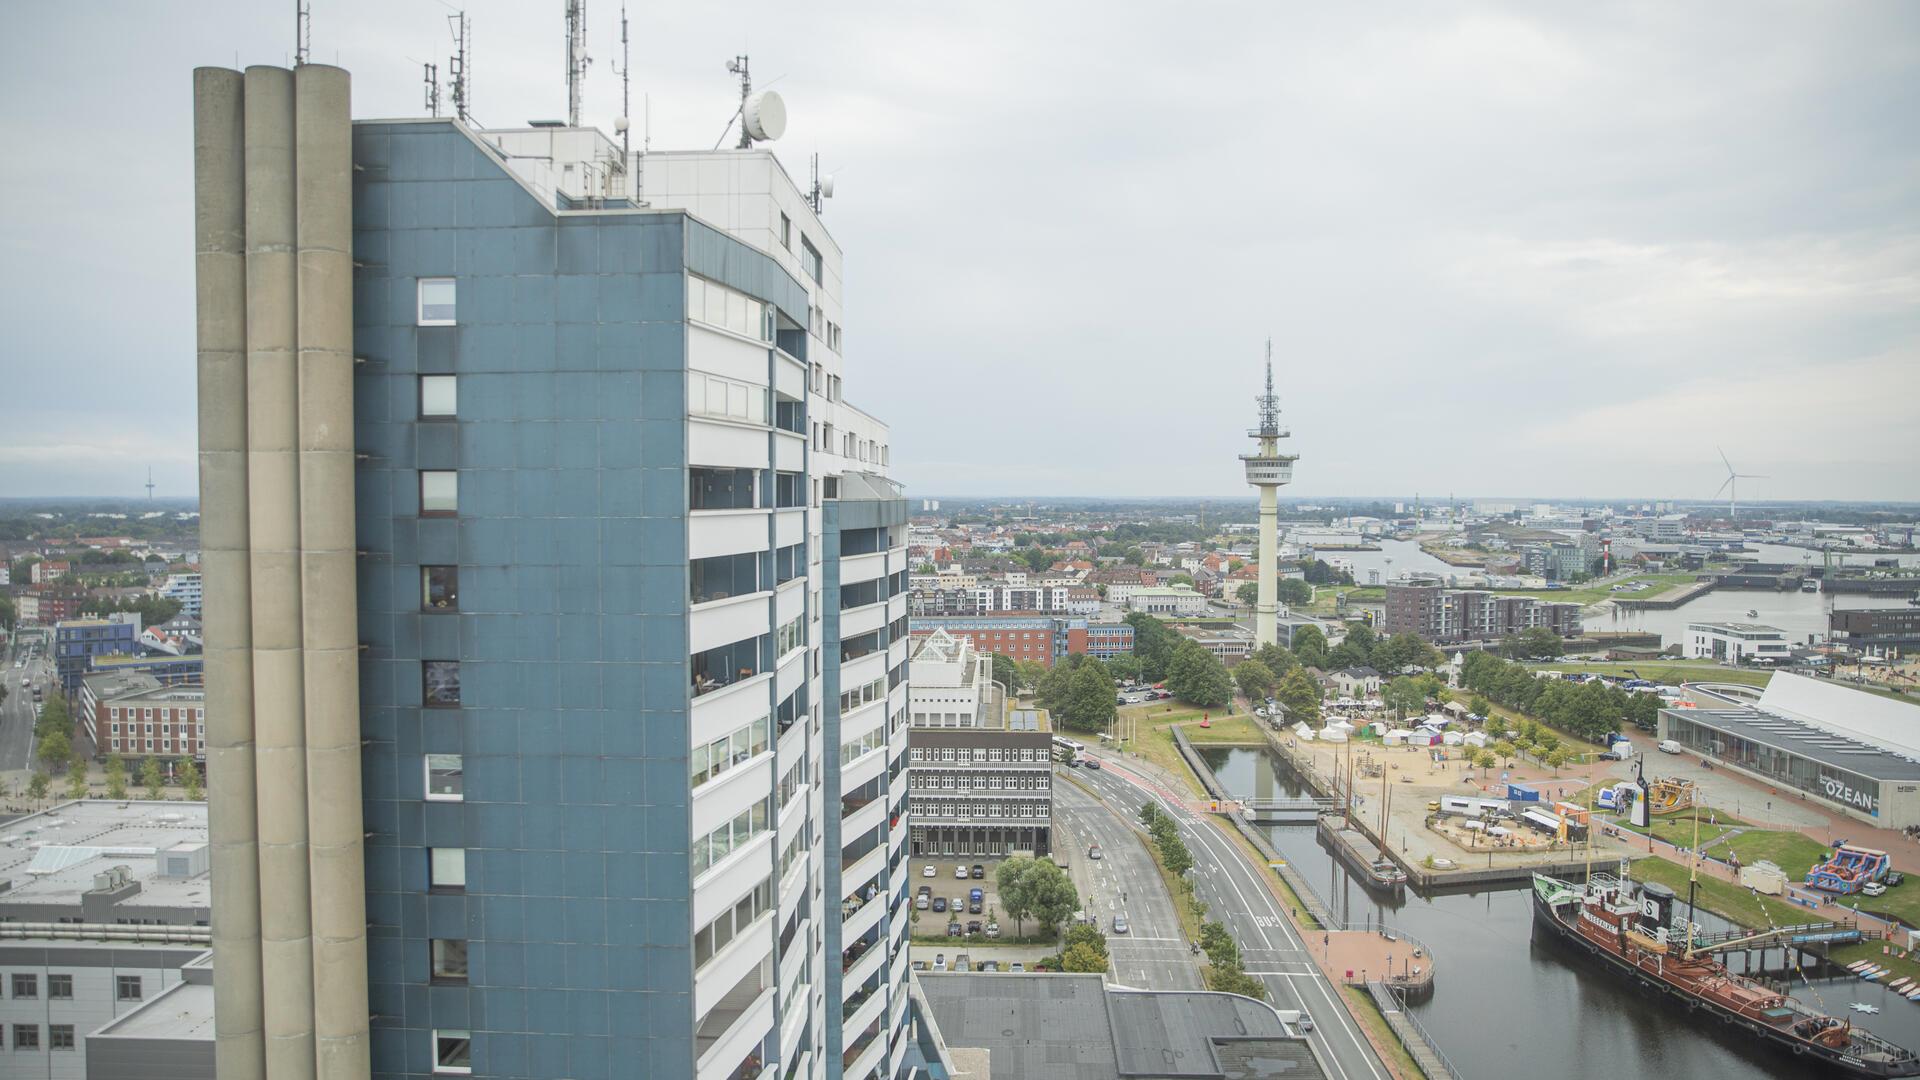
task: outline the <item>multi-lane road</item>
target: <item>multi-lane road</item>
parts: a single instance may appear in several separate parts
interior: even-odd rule
[[[5,701],[0,703],[0,774],[32,768],[33,731],[36,714],[30,687],[21,685],[23,678],[31,678],[35,684],[50,692],[54,671],[52,662],[38,638],[23,642],[16,637],[14,647],[4,655],[4,663],[0,665],[0,678],[4,679],[7,690]]]
[[[1262,878],[1270,871],[1252,864],[1241,848],[1187,806],[1187,798],[1111,757],[1102,756],[1103,769],[1080,773],[1114,812],[1134,817],[1149,798],[1175,818],[1196,862],[1192,875],[1198,897],[1209,905],[1209,918],[1223,922],[1240,946],[1245,970],[1263,980],[1277,1009],[1301,1009],[1314,1020],[1313,1040],[1333,1080],[1389,1080],[1390,1074],[1329,981],[1317,969],[1283,905]],[[1065,804],[1071,784],[1056,785],[1057,801]]]
[[[1161,990],[1204,990],[1198,963],[1182,933],[1175,903],[1141,841],[1117,812],[1064,778],[1055,784],[1056,843],[1081,894],[1083,910],[1106,931],[1111,973],[1117,983],[1138,988]],[[1113,916],[1122,915],[1130,925],[1126,934],[1113,933]],[[1098,844],[1103,856],[1097,860],[1089,858],[1089,846]]]

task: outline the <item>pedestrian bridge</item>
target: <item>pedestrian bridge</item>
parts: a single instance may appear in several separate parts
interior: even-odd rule
[[[1338,803],[1331,799],[1301,797],[1291,798],[1244,799],[1239,802],[1238,806],[1247,820],[1260,824],[1295,823],[1312,824],[1320,814],[1336,812]]]

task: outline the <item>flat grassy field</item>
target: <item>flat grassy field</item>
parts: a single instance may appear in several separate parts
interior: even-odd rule
[[[1163,702],[1150,705],[1131,706],[1120,709],[1115,726],[1116,733],[1132,736],[1119,744],[1124,751],[1135,753],[1181,777],[1193,795],[1203,795],[1204,791],[1181,758],[1173,742],[1171,728],[1174,724],[1200,720],[1203,712],[1181,704]],[[1210,733],[1191,728],[1188,736]],[[1241,741],[1258,741],[1258,735],[1252,735]]]
[[[1744,927],[1762,929],[1772,925],[1793,925],[1822,917],[1798,905],[1751,893],[1746,888],[1703,876],[1698,881],[1698,904]],[[1673,889],[1684,906],[1688,892],[1688,868],[1660,857],[1648,857],[1633,863],[1632,875],[1635,880],[1659,882]]]
[[[1670,684],[1692,681],[1719,681],[1763,687],[1770,681],[1771,672],[1748,669],[1725,667],[1709,663],[1666,661],[1632,662],[1573,662],[1563,660],[1552,662],[1527,662],[1525,666],[1533,670],[1554,670],[1569,674],[1586,673],[1633,676]]]
[[[1693,583],[1696,577],[1693,573],[1645,574],[1607,585],[1585,585],[1562,589],[1498,590],[1495,595],[1528,596],[1546,600],[1589,604],[1608,599],[1653,599],[1676,587]],[[1613,592],[1613,584],[1629,584],[1645,582],[1650,588],[1635,592]]]
[[[1695,846],[1696,823],[1691,812],[1684,811],[1678,814],[1652,818],[1651,829],[1639,830],[1629,824],[1619,823],[1622,829],[1642,835],[1650,833],[1659,839],[1680,846]],[[1709,815],[1701,814],[1697,826],[1698,846],[1701,851],[1724,858],[1724,851],[1716,850],[1722,835],[1744,823],[1714,810],[1711,814],[1713,823],[1709,824]],[[1744,851],[1741,855],[1743,862],[1750,861]],[[1784,869],[1787,863],[1779,863]]]

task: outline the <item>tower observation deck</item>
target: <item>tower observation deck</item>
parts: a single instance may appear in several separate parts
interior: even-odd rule
[[[1280,409],[1274,388],[1270,338],[1267,344],[1265,393],[1257,398],[1259,426],[1248,430],[1248,435],[1258,441],[1258,452],[1240,455],[1248,483],[1259,490],[1258,557],[1257,601],[1255,607],[1255,645],[1277,642],[1277,489],[1291,481],[1293,465],[1298,456],[1279,452],[1279,441],[1289,437],[1289,432],[1280,425]]]

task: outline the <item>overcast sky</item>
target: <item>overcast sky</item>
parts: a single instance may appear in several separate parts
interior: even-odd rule
[[[1239,469],[1267,336],[1299,466],[1287,496],[1460,493],[1709,498],[1725,477],[1716,445],[1744,472],[1743,499],[1920,497],[1920,5],[1909,3],[1534,4],[716,3],[633,4],[635,96],[648,95],[656,148],[712,147],[734,104],[724,60],[747,50],[758,80],[785,96],[792,123],[776,148],[796,177],[816,149],[839,182],[826,219],[847,254],[847,397],[892,423],[895,472],[917,494],[1247,495]],[[0,4],[0,96],[10,137],[0,174],[0,495],[137,494],[150,464],[161,495],[195,491],[190,76],[192,66],[288,62],[292,0]],[[314,0],[313,57],[353,72],[356,117],[422,116],[421,61],[447,62],[447,6],[435,0]],[[471,0],[475,117],[499,126],[565,114],[561,0]],[[619,109],[617,3],[592,0],[587,118],[608,130]]]

